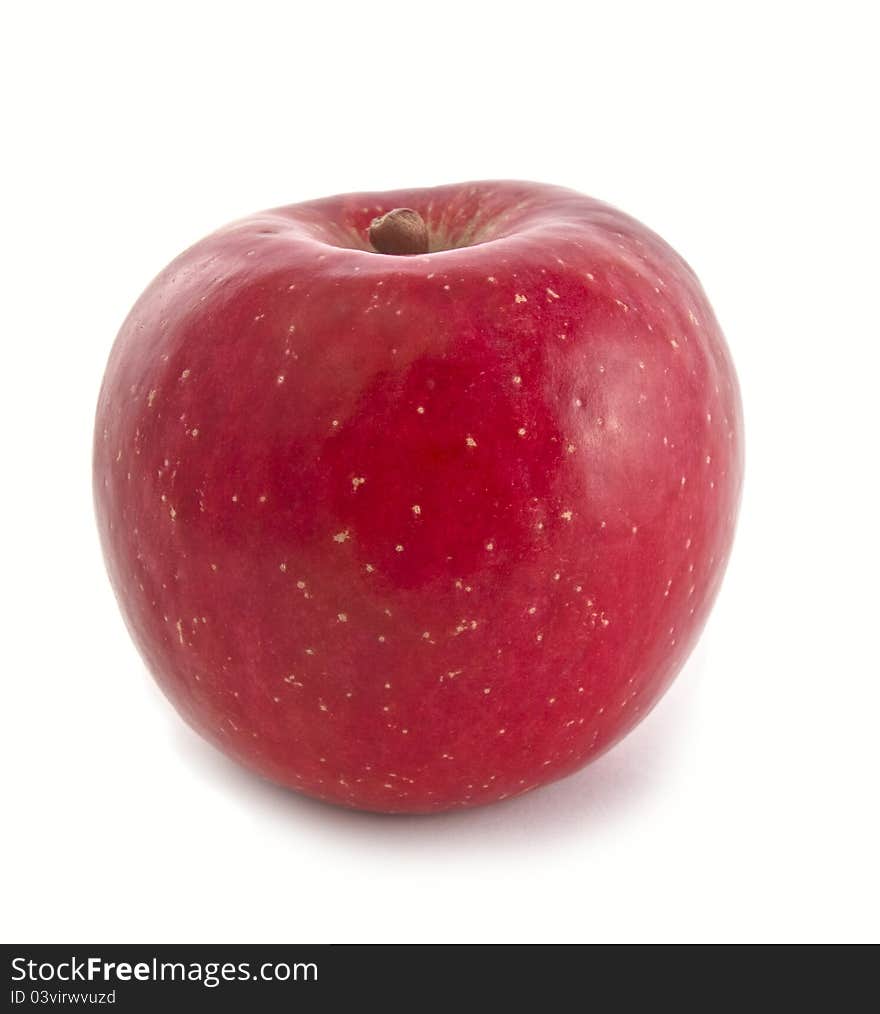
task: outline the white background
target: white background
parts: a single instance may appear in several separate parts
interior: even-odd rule
[[[4,868],[2,935],[7,941],[849,941],[878,939],[878,471],[880,368],[876,39],[867,3],[391,3],[29,3],[6,15],[1,54],[6,150],[2,163],[2,496]],[[344,191],[514,176],[568,185],[621,206],[661,233],[696,267],[724,326],[741,376],[747,423],[747,476],[739,534],[725,586],[699,648],[664,702],[621,746],[581,774],[514,802],[447,817],[396,819],[346,813],[286,794],[240,771],[187,730],[154,688],[126,634],[103,570],[92,517],[89,458],[93,407],[114,333],[142,287],[182,248],[228,220],[261,208]]]

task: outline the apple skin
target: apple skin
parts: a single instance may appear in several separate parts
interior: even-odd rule
[[[225,227],[187,250],[156,278],[135,305],[116,338],[100,393],[94,444],[94,487],[98,524],[111,580],[132,637],[161,688],[190,726],[225,753],[274,782],[344,806],[391,813],[440,811],[510,798],[570,773],[607,750],[652,709],[685,661],[711,608],[731,549],[743,469],[741,404],[735,372],[720,327],[692,270],[665,242],[630,216],[571,190],[531,183],[486,181],[429,189],[341,196],[268,211]],[[370,220],[398,206],[419,210],[429,226],[431,253],[406,257],[374,253],[366,238]]]

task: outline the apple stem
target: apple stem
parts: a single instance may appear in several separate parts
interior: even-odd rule
[[[417,211],[407,208],[396,208],[373,220],[369,228],[369,240],[376,252],[391,255],[412,255],[428,253],[429,248],[428,229],[423,219]]]

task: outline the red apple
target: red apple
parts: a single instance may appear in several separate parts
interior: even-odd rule
[[[609,748],[652,709],[690,652],[715,597],[731,545],[742,477],[741,408],[734,369],[718,323],[692,270],[667,244],[633,218],[568,189],[518,182],[480,182],[423,190],[347,195],[267,211],[223,228],[183,253],[153,281],[124,322],[110,357],[98,405],[94,453],[96,511],[110,576],[132,636],[162,689],[189,724],[227,754],[268,778],[319,799],[384,812],[430,812],[503,800],[568,774]],[[370,223],[394,209],[412,209],[375,224],[370,242]]]

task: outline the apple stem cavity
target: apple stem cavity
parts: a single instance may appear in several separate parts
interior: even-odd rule
[[[389,255],[411,255],[424,254],[429,251],[429,243],[427,226],[418,211],[407,208],[396,208],[372,220],[369,229],[369,240],[376,252]]]

